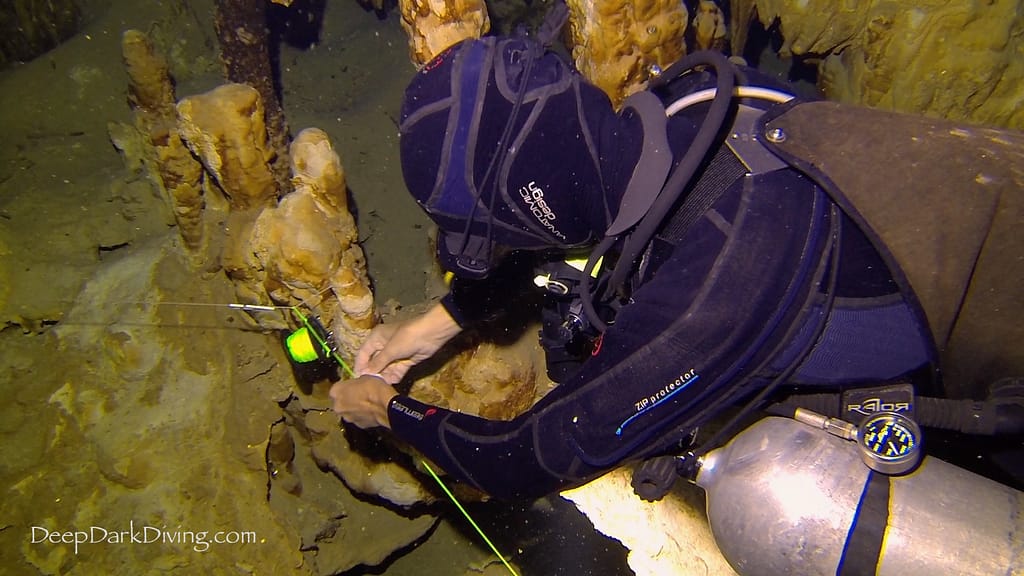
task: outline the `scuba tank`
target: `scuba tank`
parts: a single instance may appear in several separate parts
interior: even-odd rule
[[[733,568],[742,575],[849,574],[909,575],[918,574],[1018,574],[1024,572],[1024,493],[929,456],[915,464],[920,448],[916,427],[891,419],[896,413],[881,413],[856,429],[841,421],[806,412],[803,419],[816,426],[781,417],[767,417],[748,428],[722,447],[690,462],[685,476],[706,491],[708,518],[717,544]],[[889,475],[877,470],[899,471],[903,464],[916,467],[902,475]]]

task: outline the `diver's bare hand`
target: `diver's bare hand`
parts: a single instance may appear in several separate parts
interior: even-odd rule
[[[423,315],[405,322],[380,325],[373,330],[356,355],[354,368],[356,374],[378,375],[390,384],[398,383],[411,367],[430,357],[448,341],[462,330],[443,306],[437,304]]]
[[[389,384],[379,377],[366,375],[354,379],[336,382],[331,388],[329,394],[333,401],[333,410],[337,413],[346,421],[360,428],[386,427],[390,428],[387,411],[390,400],[398,394]]]

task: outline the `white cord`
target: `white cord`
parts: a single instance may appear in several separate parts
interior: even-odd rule
[[[794,98],[791,94],[772,89],[753,86],[737,86],[733,92],[734,97],[747,98],[755,98],[767,100],[778,103],[784,103]],[[683,96],[669,105],[666,111],[667,116],[671,116],[684,109],[699,103],[712,100],[717,92],[717,88],[708,88]]]

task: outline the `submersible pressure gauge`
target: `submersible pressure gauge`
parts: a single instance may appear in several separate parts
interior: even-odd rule
[[[911,419],[897,412],[876,412],[867,417],[858,428],[856,438],[864,463],[872,469],[885,474],[896,475],[905,473],[913,469],[921,459],[921,432],[919,426]]]

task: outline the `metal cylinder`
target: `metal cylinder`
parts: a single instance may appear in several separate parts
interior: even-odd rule
[[[934,458],[926,457],[911,474],[889,477],[870,470],[861,460],[855,444],[787,418],[772,417],[761,420],[703,458],[695,483],[706,491],[708,516],[717,544],[734,569],[745,576],[764,575],[878,574],[902,576],[948,574],[1024,574],[1024,493]]]

